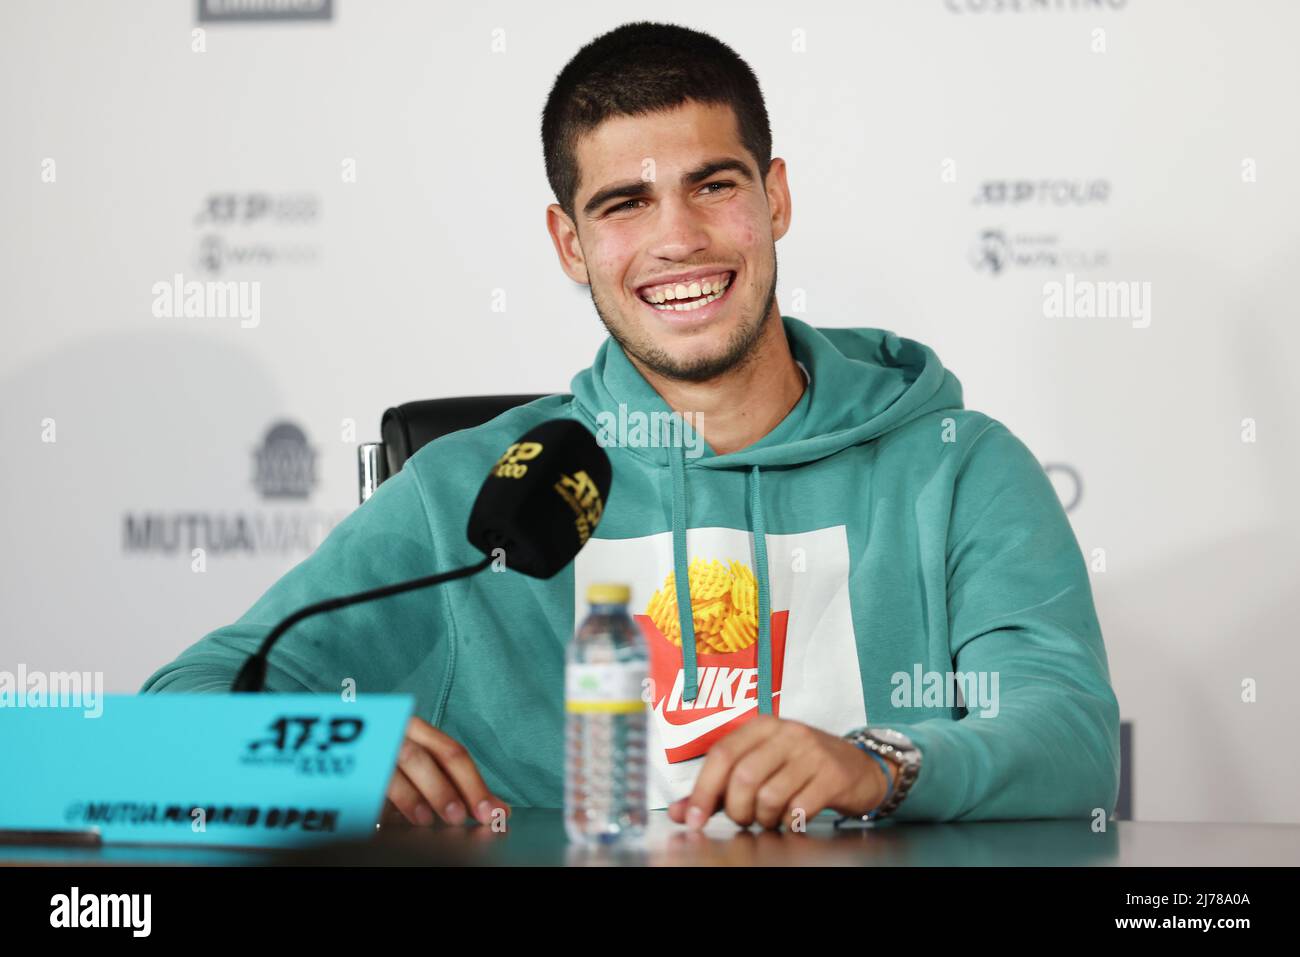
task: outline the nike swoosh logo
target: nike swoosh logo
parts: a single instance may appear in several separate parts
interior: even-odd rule
[[[731,721],[757,708],[758,702],[756,698],[744,704],[728,708],[684,725],[670,723],[665,716],[665,697],[656,707],[654,712],[659,720],[657,724],[664,750],[671,750],[688,744],[702,735]],[[781,692],[775,692],[772,697],[777,698]]]

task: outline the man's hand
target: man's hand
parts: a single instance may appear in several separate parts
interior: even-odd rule
[[[691,795],[672,804],[668,809],[671,820],[699,829],[721,807],[735,823],[747,827],[756,821],[766,829],[790,822],[801,809],[804,822],[828,807],[843,815],[862,816],[877,806],[886,796],[888,782],[879,764],[854,744],[803,723],[759,714],[713,745],[707,755]]]
[[[509,815],[510,807],[491,794],[464,746],[418,717],[411,717],[398,758],[398,765],[388,786],[387,797],[410,823],[422,826],[432,825],[435,813],[449,824],[458,825],[467,819],[467,809],[472,809],[474,817],[482,824],[490,824],[494,809],[500,807]]]

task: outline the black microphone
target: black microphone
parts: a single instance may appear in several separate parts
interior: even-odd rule
[[[612,470],[609,459],[590,431],[574,420],[558,419],[542,423],[511,445],[493,466],[478,495],[470,515],[467,533],[469,542],[485,554],[484,560],[455,570],[322,601],[300,609],[277,624],[243,666],[232,684],[232,692],[261,691],[264,686],[269,652],[279,638],[296,623],[310,616],[474,575],[498,560],[507,568],[532,577],[548,579],[567,566],[586,543],[602,517],[611,488]]]

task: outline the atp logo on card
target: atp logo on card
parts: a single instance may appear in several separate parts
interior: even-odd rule
[[[688,572],[695,637],[698,692],[694,701],[682,700],[685,681],[670,532],[634,539],[592,539],[575,561],[575,626],[587,612],[583,598],[591,582],[624,582],[632,588],[631,613],[643,632],[650,655],[648,762],[651,808],[663,807],[688,793],[711,745],[758,714],[758,589],[752,554],[752,533],[740,529],[700,528],[687,531]],[[838,734],[867,723],[847,586],[849,561],[843,525],[810,532],[767,536],[770,611],[772,713]]]

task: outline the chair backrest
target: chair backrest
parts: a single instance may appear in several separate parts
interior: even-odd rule
[[[360,471],[360,499],[363,503],[384,480],[397,473],[411,456],[430,441],[450,433],[484,424],[509,409],[541,398],[544,394],[517,394],[509,395],[459,397],[413,401],[387,409],[381,419],[381,442],[365,444],[359,447]]]

